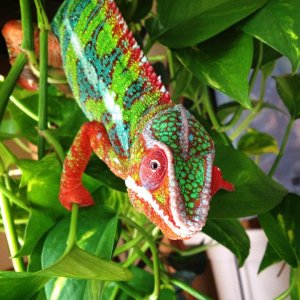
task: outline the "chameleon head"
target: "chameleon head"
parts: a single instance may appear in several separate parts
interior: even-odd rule
[[[214,152],[213,142],[201,124],[180,104],[159,113],[147,123],[141,135],[137,137],[132,147],[129,175],[126,180],[129,196],[133,206],[143,213],[162,230],[165,235],[171,239],[188,239],[204,227],[208,212],[211,195]]]

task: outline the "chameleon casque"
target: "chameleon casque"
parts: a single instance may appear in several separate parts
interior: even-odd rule
[[[65,161],[61,179],[60,200],[67,209],[71,209],[72,203],[77,203],[81,206],[88,206],[95,203],[89,193],[82,185],[81,178],[93,150],[107,164],[113,173],[125,180],[130,200],[133,206],[143,213],[162,230],[169,239],[184,239],[189,238],[199,231],[205,224],[211,197],[221,188],[231,191],[234,186],[222,179],[221,171],[213,165],[214,155],[214,144],[204,128],[183,106],[172,103],[169,92],[165,88],[133,37],[114,2],[110,0],[67,0],[61,6],[52,23],[53,32],[59,41],[64,70],[74,96],[90,122],[84,124],[77,135]],[[3,33],[8,41],[10,29],[6,28]]]

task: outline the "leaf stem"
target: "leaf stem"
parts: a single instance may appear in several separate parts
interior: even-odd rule
[[[242,122],[234,131],[230,136],[231,140],[233,140],[237,138],[250,124],[254,118],[255,118],[257,113],[262,109],[266,85],[266,77],[262,76],[260,92],[259,99],[256,106],[254,107],[253,112],[248,115]],[[259,70],[260,70],[262,62],[263,56],[263,43],[259,41],[259,50],[257,63],[250,79],[249,88],[249,97],[257,78]]]
[[[264,103],[264,97],[266,86],[266,80],[263,76],[262,78],[261,88],[260,92],[259,99],[256,104],[253,110],[241,123],[232,133],[230,136],[230,139],[233,140],[237,138],[241,133],[247,129],[252,121],[256,116],[258,112],[260,112],[263,107]]]
[[[214,108],[213,108],[207,86],[204,86],[203,88],[203,92],[202,97],[201,97],[208,114],[211,121],[215,130],[219,132],[221,128],[221,125],[214,111]]]
[[[257,78],[259,70],[260,70],[262,62],[263,56],[263,43],[260,41],[258,41],[258,47],[259,45],[258,54],[258,58],[257,62],[250,79],[249,86],[249,94],[250,94],[253,88]]]
[[[291,117],[286,128],[281,145],[279,152],[268,174],[271,178],[274,175],[281,160],[285,151],[290,134],[294,123],[294,119],[292,118]]]
[[[14,258],[15,254],[16,255],[20,248],[18,241],[18,238],[13,218],[11,207],[11,205],[8,199],[4,194],[2,190],[1,189],[0,198],[0,204],[1,212],[7,240],[11,258],[12,258],[12,263],[16,272],[24,272],[25,270],[24,262],[22,258]],[[0,182],[1,186],[4,186],[4,181],[2,176]],[[7,179],[8,181],[7,175],[5,180],[7,186]]]
[[[26,107],[22,102],[18,100],[15,96],[11,95],[10,97],[10,101],[24,113],[29,117],[35,121],[38,122],[38,115],[36,114],[31,110]]]
[[[58,140],[54,137],[50,130],[45,130],[40,132],[40,135],[43,136],[50,145],[53,146],[54,150],[56,153],[59,159],[62,166],[64,161],[65,156],[64,151],[61,145]]]
[[[127,284],[122,282],[116,282],[116,285],[121,289],[127,294],[133,298],[133,299],[142,300],[143,298],[143,297]]]
[[[48,83],[47,85],[48,62],[48,32],[50,28],[44,9],[40,0],[35,0],[36,9],[37,9],[38,22],[38,26],[40,30],[40,66],[39,89],[39,94],[38,117],[39,115],[38,123],[38,127],[39,131],[47,130],[47,104],[48,100],[47,93]],[[45,138],[39,134],[38,137],[38,156],[40,160],[45,154]]]
[[[20,0],[21,19],[22,25],[22,37],[23,35],[22,44],[22,49],[26,50],[30,50],[30,51],[34,49],[33,34],[33,26],[32,21],[31,6],[30,8],[31,1],[25,0]]]
[[[78,221],[79,205],[75,203],[73,203],[72,206],[71,218],[70,225],[69,233],[67,241],[67,246],[64,255],[65,255],[70,252],[70,251],[73,247],[75,245],[76,241],[77,225]]]
[[[7,189],[3,183],[4,182],[0,182],[0,193],[1,191],[3,195],[8,198],[15,204],[19,207],[23,209],[28,212],[30,212],[30,208],[26,206],[22,200],[15,196],[15,194],[11,192],[11,191]]]
[[[115,257],[119,255],[124,252],[128,251],[128,250],[133,248],[134,247],[144,239],[145,238],[141,235],[131,240],[126,243],[115,249],[113,256]]]
[[[5,80],[0,91],[0,124],[2,120],[8,103],[10,94],[11,94],[17,80],[25,65],[27,61],[26,55],[24,53],[20,53],[16,59]]]
[[[300,277],[300,267],[296,268],[298,269],[293,269],[291,270],[292,274],[292,283],[291,281],[290,285],[287,290],[282,293],[282,294],[278,296],[273,300],[283,300],[287,298],[290,294],[294,288],[295,286],[299,285]]]
[[[171,277],[170,282],[173,284],[178,287],[182,289],[194,297],[199,300],[208,300],[211,298],[202,295],[195,289],[193,288],[189,285],[177,279]]]
[[[173,251],[177,253],[181,256],[184,257],[191,256],[196,254],[201,253],[205,251],[209,248],[213,246],[213,245],[210,244],[197,246],[190,249],[184,250],[180,250],[177,248],[171,245],[172,244],[161,243],[161,245],[163,245],[169,248]]]
[[[130,219],[124,216],[119,217],[127,223],[138,230],[145,238],[149,244],[150,249],[151,249],[153,260],[154,283],[154,288],[153,292],[150,297],[152,299],[157,299],[159,295],[160,291],[160,276],[159,261],[158,252],[155,244],[151,236],[141,227]]]

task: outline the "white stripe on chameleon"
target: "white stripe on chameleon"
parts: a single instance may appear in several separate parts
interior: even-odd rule
[[[84,54],[84,50],[82,49],[80,40],[79,40],[77,35],[74,32],[72,28],[68,19],[64,19],[64,24],[66,28],[66,30],[70,36],[71,44],[76,54],[76,55],[82,63],[84,67],[83,69],[85,77],[91,84],[92,85],[96,87],[98,84],[98,78],[97,73],[95,69],[92,64],[88,61]]]
[[[99,91],[102,91],[102,95],[105,106],[107,110],[112,116],[112,120],[116,125],[117,135],[120,140],[122,147],[126,153],[128,153],[129,147],[128,134],[124,125],[122,113],[121,109],[119,105],[115,103],[115,98],[116,94],[112,91],[109,91],[106,86],[100,78],[98,78],[97,73],[93,65],[86,58],[79,39],[72,29],[72,28],[68,19],[63,21],[70,36],[71,43],[77,56],[80,60],[84,67],[83,66],[84,75],[91,85],[97,87]]]
[[[125,181],[127,188],[137,194],[137,196],[145,201],[153,208],[156,213],[171,230],[177,235],[183,238],[188,237],[189,237],[193,234],[189,231],[186,231],[174,226],[174,224],[170,221],[168,216],[164,215],[163,211],[159,208],[159,206],[155,200],[153,200],[153,198],[150,192],[143,187],[137,185],[133,179],[132,177],[128,176]]]
[[[120,107],[119,105],[115,103],[115,98],[116,94],[113,92],[106,89],[103,98],[104,103],[107,110],[112,116],[112,120],[116,125],[117,134],[120,140],[122,147],[127,154],[129,149],[128,133],[124,125],[122,112]]]

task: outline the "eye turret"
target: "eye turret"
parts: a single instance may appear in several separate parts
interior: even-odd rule
[[[145,189],[152,191],[157,189],[167,173],[168,163],[167,157],[165,153],[162,149],[155,149],[150,151],[148,155],[144,158],[141,164],[139,173],[142,184]]]

